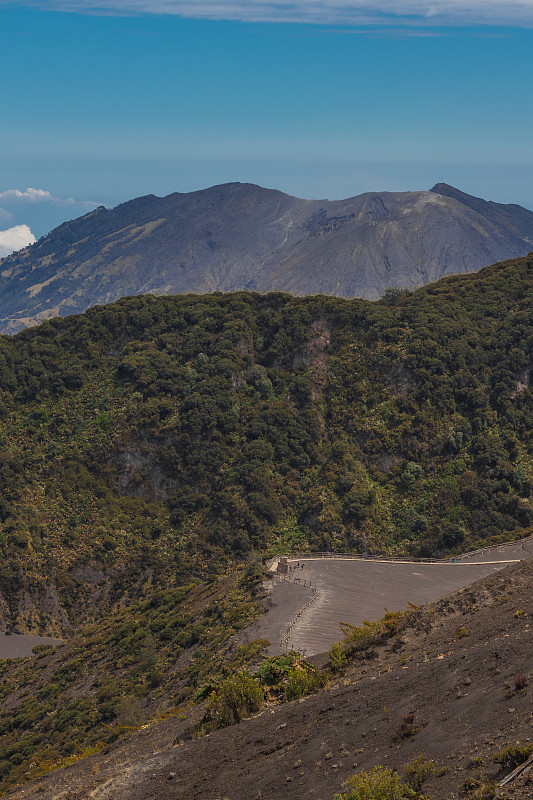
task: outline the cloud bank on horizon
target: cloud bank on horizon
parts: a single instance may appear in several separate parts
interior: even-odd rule
[[[36,242],[36,239],[28,225],[23,224],[15,226],[6,230],[0,230],[0,259],[27,246]]]
[[[345,25],[466,26],[475,24],[524,27],[533,27],[533,0],[369,0],[301,0],[18,0],[17,4],[49,10],[96,14],[125,15],[175,15],[189,18],[254,22],[274,22]],[[13,0],[0,0],[0,5],[11,5]]]

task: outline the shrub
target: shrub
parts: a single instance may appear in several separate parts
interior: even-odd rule
[[[410,712],[405,714],[399,724],[395,735],[395,739],[402,740],[415,736],[426,723],[423,719],[415,723],[415,712]]]
[[[437,772],[437,762],[426,759],[425,754],[421,753],[415,755],[411,760],[404,765],[403,772],[405,781],[410,787],[419,792],[425,782]]]
[[[299,665],[290,672],[284,690],[286,700],[290,701],[311,693],[317,691],[323,686],[324,680],[317,670],[304,662],[305,664]]]
[[[264,690],[249,672],[241,670],[233,676],[222,681],[214,691],[209,701],[204,721],[209,729],[222,728],[239,723],[242,719],[259,710],[264,703]]]
[[[461,791],[462,794],[468,794],[470,800],[494,800],[497,796],[498,788],[497,784],[493,782],[489,783],[485,783],[475,778],[469,778],[462,784]]]
[[[525,745],[513,745],[511,744],[498,753],[493,754],[493,760],[499,763],[504,768],[514,769],[528,759],[533,753],[533,744]]]
[[[387,612],[381,619],[371,622],[365,619],[361,627],[341,622],[339,624],[344,635],[344,641],[336,643],[332,646],[329,652],[330,661],[334,670],[340,670],[360,652],[367,650],[371,647],[393,636],[399,629],[404,616],[404,612]]]
[[[361,772],[349,778],[346,782],[349,791],[335,796],[335,800],[414,800],[420,797],[419,793],[403,783],[398,775],[390,770],[377,766],[369,772]]]
[[[528,684],[528,680],[527,676],[522,673],[515,674],[514,682],[514,686],[515,692],[521,692],[525,690]]]
[[[293,652],[273,658],[266,659],[257,671],[257,678],[268,691],[270,695],[274,694],[279,699],[290,701],[318,690],[324,683],[324,678],[315,667],[306,661],[301,659],[298,654]]]
[[[329,653],[329,657],[332,669],[336,672],[342,672],[348,663],[348,661],[341,642],[336,642],[331,646]]]

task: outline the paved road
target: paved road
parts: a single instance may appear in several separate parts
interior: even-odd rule
[[[456,563],[444,562],[429,564],[334,559],[305,559],[305,569],[291,572],[292,576],[304,576],[317,588],[317,599],[303,614],[293,627],[289,647],[305,649],[308,656],[327,651],[332,643],[341,639],[340,621],[358,625],[365,619],[371,620],[382,617],[386,608],[392,611],[407,609],[409,602],[419,605],[438,599],[504,567],[511,561],[533,557],[533,541],[511,546],[492,548],[457,559]],[[272,651],[280,652],[279,641],[268,635],[273,644]],[[296,612],[292,609],[285,616],[285,625],[293,619]],[[277,616],[279,623],[283,610],[278,605]]]

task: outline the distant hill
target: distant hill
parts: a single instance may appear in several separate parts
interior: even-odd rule
[[[387,288],[415,288],[449,274],[470,272],[502,259],[524,256],[533,248],[533,212],[516,205],[502,205],[473,197],[441,182],[429,191],[398,193],[367,193],[341,201],[305,200],[250,184],[231,183],[187,194],[175,193],[161,199],[152,195],[135,199],[110,210],[101,207],[74,221],[63,224],[31,246],[0,261],[0,331],[11,333],[57,315],[63,316],[130,295],[248,290],[289,292],[295,295],[321,294],[378,299]]]

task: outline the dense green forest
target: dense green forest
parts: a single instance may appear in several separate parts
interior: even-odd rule
[[[70,642],[55,653],[42,651],[38,659],[2,663],[0,671],[0,771],[10,783],[112,740],[119,732],[190,700],[201,687],[257,657],[263,642],[238,649],[238,632],[259,614],[260,558],[272,553],[329,550],[438,556],[530,534],[533,521],[533,405],[530,384],[533,365],[533,255],[489,267],[474,275],[446,279],[412,293],[391,291],[379,302],[247,293],[168,297],[134,297],[0,339],[0,621],[19,630],[66,636]]]
[[[520,536],[533,522],[533,406],[529,382],[533,361],[532,256],[492,266],[475,275],[448,278],[413,293],[390,292],[379,302],[251,293],[130,298],[65,319],[57,318],[15,336],[0,338],[0,506],[1,588],[6,614],[27,629],[61,630],[60,618],[38,604],[22,618],[12,605],[22,582],[32,594],[47,585],[69,617],[98,582],[113,577],[108,602],[143,593],[142,585],[179,584],[220,571],[254,553],[299,550],[348,550],[439,556],[490,541]]]

